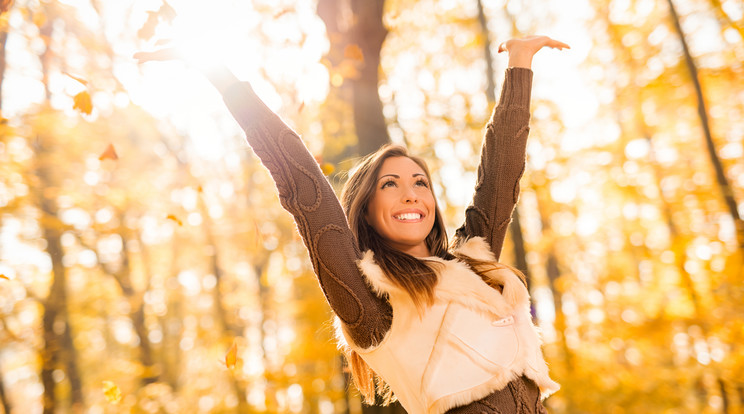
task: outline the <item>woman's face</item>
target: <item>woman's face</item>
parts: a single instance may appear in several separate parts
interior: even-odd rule
[[[432,229],[435,221],[436,204],[429,182],[423,169],[411,159],[406,157],[392,157],[384,160],[377,177],[375,191],[367,206],[366,220],[390,246],[399,250],[417,257],[428,257],[430,253],[425,240]]]

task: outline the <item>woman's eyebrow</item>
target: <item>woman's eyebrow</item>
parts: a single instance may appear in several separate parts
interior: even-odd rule
[[[383,178],[389,176],[393,177],[397,179],[400,179],[400,176],[396,174],[392,174],[386,174],[378,178],[378,181]],[[426,177],[425,174],[421,173],[416,173],[412,174],[412,177],[416,177],[421,176]]]

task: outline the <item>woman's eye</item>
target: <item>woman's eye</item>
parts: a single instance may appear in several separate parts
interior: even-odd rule
[[[394,181],[390,180],[392,181],[388,181],[382,184],[381,188],[383,189],[391,186],[395,186],[395,185]]]
[[[416,183],[416,185],[422,186],[428,188],[428,182],[424,180],[418,180]]]

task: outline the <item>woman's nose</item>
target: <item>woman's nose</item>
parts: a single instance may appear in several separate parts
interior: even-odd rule
[[[415,192],[411,187],[404,192],[403,197],[403,201],[406,203],[414,203],[418,202],[418,198]]]

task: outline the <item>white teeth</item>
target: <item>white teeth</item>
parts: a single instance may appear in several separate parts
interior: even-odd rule
[[[396,216],[397,219],[402,220],[413,220],[420,219],[421,215],[417,213],[407,213]]]

